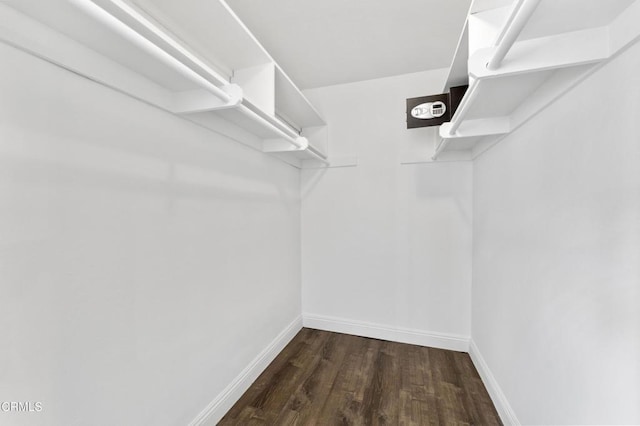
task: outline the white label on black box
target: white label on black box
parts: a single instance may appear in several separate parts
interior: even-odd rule
[[[446,105],[441,101],[434,102],[430,102],[421,104],[414,107],[411,111],[411,117],[418,119],[429,119],[436,118],[440,117],[444,115],[446,111]]]

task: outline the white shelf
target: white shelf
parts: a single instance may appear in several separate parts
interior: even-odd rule
[[[253,147],[275,155],[298,167],[303,167],[304,160],[311,159],[326,162],[325,145],[300,135],[306,133],[315,134],[314,127],[326,125],[320,115],[233,12],[223,0],[171,0],[5,0],[0,6],[0,41],[15,47],[116,90],[205,126]]]
[[[290,123],[294,123],[302,128],[309,127],[323,126],[326,124],[316,109],[300,91],[282,69],[276,65],[275,74],[275,112],[285,120]]]
[[[628,46],[640,39],[640,0],[614,0],[603,2],[599,0],[540,0],[497,69],[491,70],[486,66],[500,48],[491,42],[482,46],[485,40],[495,40],[497,36],[514,28],[509,14],[518,9],[503,2],[493,2],[501,8],[490,8],[488,0],[475,1],[470,10],[477,12],[468,18],[445,88],[460,84],[462,72],[466,66],[470,83],[469,88],[450,123],[444,123],[440,128],[441,141],[436,148],[433,160],[448,152],[468,151],[474,158],[522,125]],[[538,0],[523,0],[523,4],[535,4]],[[467,37],[475,37],[470,44]],[[468,63],[463,59],[468,56]]]
[[[445,85],[443,89],[443,93],[448,92],[451,87],[454,87],[468,85],[469,80],[468,69],[467,65],[469,56],[469,29],[468,20],[466,20],[461,33],[452,62],[449,68],[448,76]]]
[[[154,19],[169,33],[180,40],[197,54],[216,66],[229,78],[233,75],[233,71],[273,62],[271,57],[228,6],[223,1],[215,0],[204,1],[200,0],[125,0],[130,4]]]
[[[559,34],[608,26],[630,6],[634,3],[634,0],[565,0],[559,1],[545,0],[539,4],[521,34],[518,40],[525,40]]]

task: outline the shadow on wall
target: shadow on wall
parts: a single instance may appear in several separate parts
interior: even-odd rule
[[[241,199],[247,201],[264,203],[284,199],[295,199],[299,195],[278,186],[277,180],[266,181],[258,176],[266,171],[265,159],[256,161],[256,156],[265,156],[248,149],[237,149],[241,155],[225,153],[219,149],[204,144],[221,145],[238,144],[201,129],[197,129],[193,137],[186,136],[179,139],[155,134],[154,129],[142,129],[133,137],[126,134],[130,131],[129,126],[122,126],[117,117],[105,117],[103,113],[103,121],[118,123],[117,132],[107,131],[108,136],[90,134],[87,123],[77,127],[67,118],[62,117],[50,127],[41,121],[37,129],[25,126],[15,129],[4,129],[0,153],[0,174],[15,183],[70,186],[136,193],[144,193],[179,198]],[[71,131],[63,136],[51,137],[59,134],[59,127]],[[102,128],[106,127],[104,123],[95,123]],[[185,122],[185,128],[191,126]]]

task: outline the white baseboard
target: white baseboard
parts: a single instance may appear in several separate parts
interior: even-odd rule
[[[298,317],[281,332],[212,402],[188,425],[191,426],[211,426],[216,425],[219,421],[274,359],[302,328],[302,317]]]
[[[519,426],[520,424],[513,409],[510,405],[507,399],[489,368],[486,362],[480,353],[478,348],[473,340],[470,340],[469,349],[469,354],[486,388],[503,423],[507,425]]]
[[[394,327],[378,324],[312,314],[303,314],[303,324],[305,327],[366,337],[411,344],[464,352],[468,352],[469,348],[469,337],[465,336],[432,332],[421,330]]]

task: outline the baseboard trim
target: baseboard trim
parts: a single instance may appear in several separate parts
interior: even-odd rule
[[[464,352],[468,352],[469,348],[469,337],[460,335],[448,334],[396,327],[379,324],[313,314],[303,314],[303,327],[348,334],[391,341],[458,351]]]
[[[191,426],[203,426],[216,425],[219,421],[257,378],[284,348],[302,328],[303,324],[301,315],[285,328],[249,365],[188,425]]]
[[[502,421],[506,425],[519,426],[520,424],[515,413],[480,352],[472,338],[469,343],[469,354],[487,390]]]

